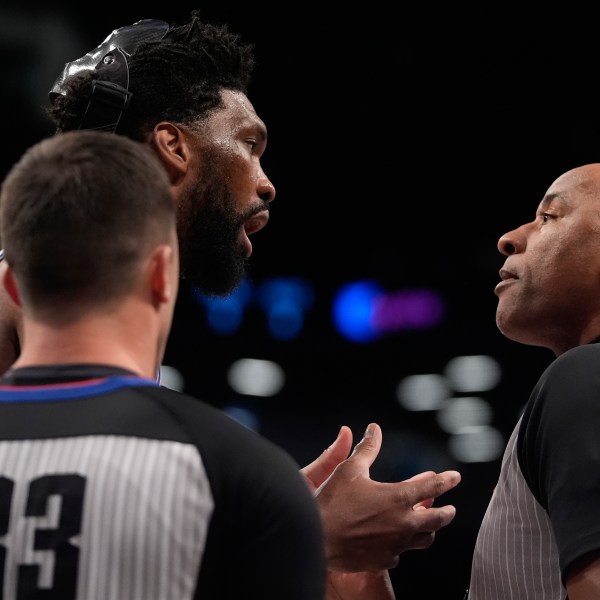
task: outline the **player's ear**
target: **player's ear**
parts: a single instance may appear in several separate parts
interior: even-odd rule
[[[18,306],[21,307],[20,295],[19,294],[18,287],[15,280],[13,271],[8,264],[4,264],[2,268],[3,269],[2,276],[2,282],[4,287],[12,301]]]
[[[188,140],[183,130],[173,123],[165,121],[161,121],[153,128],[150,144],[160,159],[168,173],[170,180],[173,185],[177,184],[185,177],[190,165],[191,154]]]

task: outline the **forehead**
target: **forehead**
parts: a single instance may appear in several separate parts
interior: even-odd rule
[[[600,165],[594,164],[576,168],[565,173],[556,179],[548,189],[540,205],[542,206],[557,202],[570,206],[578,205],[590,200],[600,203]]]
[[[244,93],[237,91],[224,89],[221,94],[223,104],[209,116],[208,121],[211,125],[218,125],[226,127],[245,128],[254,128],[258,130],[266,137],[266,127],[264,123],[257,114],[254,107],[248,98]]]

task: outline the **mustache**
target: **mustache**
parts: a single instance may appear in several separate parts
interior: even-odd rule
[[[239,218],[239,224],[243,224],[249,219],[262,212],[266,212],[270,213],[270,203],[266,201],[262,200],[257,205],[250,208],[243,213]]]

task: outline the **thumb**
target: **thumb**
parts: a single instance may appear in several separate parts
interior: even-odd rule
[[[300,472],[305,478],[314,492],[332,473],[339,464],[347,458],[350,452],[352,443],[352,433],[349,427],[344,425],[341,428],[336,439],[322,454],[309,464],[302,468]]]
[[[380,450],[382,442],[382,431],[378,424],[374,423],[370,423],[366,429],[363,437],[360,442],[356,445],[349,459],[368,470],[377,456]]]

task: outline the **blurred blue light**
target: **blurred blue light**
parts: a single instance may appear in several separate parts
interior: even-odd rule
[[[370,342],[385,334],[401,331],[430,328],[439,324],[445,316],[446,306],[442,296],[430,289],[417,289],[386,292],[373,280],[361,280],[342,285],[333,299],[332,314],[333,323],[338,332],[346,339],[357,342]],[[230,335],[238,331],[243,323],[246,310],[254,301],[265,314],[267,326],[272,337],[284,341],[292,340],[299,336],[304,327],[306,313],[315,304],[315,290],[311,283],[299,277],[273,277],[255,288],[247,278],[227,297],[206,296],[197,288],[191,288],[194,300],[205,307],[207,323],[214,332],[223,335]]]
[[[383,291],[381,287],[374,282],[365,280],[351,283],[341,287],[334,299],[333,312],[334,323],[340,334],[350,340],[358,342],[369,342],[385,334],[406,330],[430,328],[440,323],[445,315],[445,304],[441,296],[432,290],[426,289],[404,290],[388,293]]]
[[[192,289],[194,299],[206,308],[206,316],[209,326],[217,333],[224,335],[230,335],[236,332],[242,325],[245,310],[252,296],[252,286],[248,280],[244,279],[236,289],[229,295],[225,297],[218,297],[208,296],[204,294],[197,288]]]
[[[311,284],[300,278],[294,277],[277,277],[267,281],[258,288],[257,295],[259,304],[266,314],[269,331],[274,338],[282,340],[291,340],[300,334],[304,325],[304,315],[307,309],[312,308],[314,301],[314,290]]]
[[[374,339],[379,335],[372,324],[374,302],[383,293],[380,287],[372,281],[359,281],[342,286],[334,298],[333,309],[333,320],[338,332],[351,341],[366,342]]]

